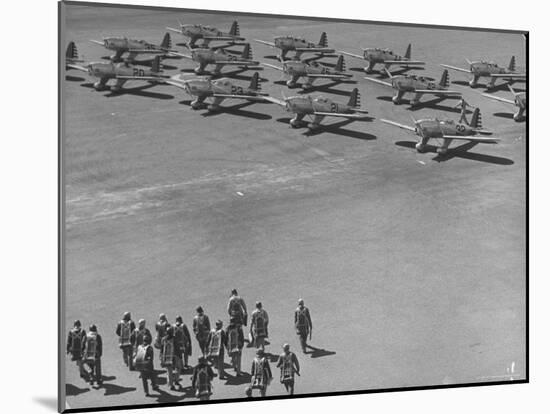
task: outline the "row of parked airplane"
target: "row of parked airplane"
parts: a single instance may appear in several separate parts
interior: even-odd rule
[[[347,103],[336,102],[323,96],[300,95],[278,99],[261,92],[258,71],[254,74],[248,87],[237,85],[229,78],[213,79],[209,76],[198,76],[190,78],[180,75],[170,77],[163,74],[161,58],[180,57],[190,59],[200,64],[195,70],[196,75],[203,74],[208,64],[215,64],[214,75],[219,75],[224,65],[236,65],[245,69],[259,68],[260,62],[253,60],[250,44],[241,36],[238,23],[234,22],[227,33],[210,26],[180,24],[180,29],[166,28],[190,38],[186,45],[190,54],[181,53],[174,49],[168,32],[158,46],[141,40],[123,38],[105,38],[101,41],[93,41],[115,52],[110,62],[94,62],[84,65],[73,42],[69,43],[66,56],[66,68],[85,71],[99,80],[93,85],[97,90],[106,89],[109,79],[115,79],[115,84],[109,88],[116,92],[129,80],[139,80],[172,85],[182,89],[195,98],[190,104],[193,109],[205,108],[211,111],[219,110],[222,102],[227,99],[239,99],[269,102],[279,105],[295,115],[290,122],[291,127],[307,126],[311,130],[317,130],[326,116],[358,120],[367,118],[367,111],[360,108],[360,96],[357,87],[353,90]],[[405,66],[426,64],[411,58],[411,44],[404,55],[400,56],[387,49],[371,48],[364,49],[362,57],[342,50],[335,65],[328,65],[317,62],[320,57],[333,56],[336,51],[328,46],[327,34],[323,32],[318,44],[290,36],[277,37],[271,42],[255,39],[260,43],[280,49],[280,66],[264,63],[260,65],[282,71],[289,79],[286,86],[296,87],[298,79],[305,78],[302,88],[309,89],[317,78],[326,78],[339,82],[351,80],[352,75],[346,72],[344,55],[364,59],[369,62],[365,70],[369,74],[377,64],[383,64],[382,73],[388,76],[388,81],[370,77],[364,79],[391,87],[397,92],[391,101],[399,105],[406,93],[414,93],[410,105],[416,105],[422,95],[430,94],[441,98],[462,96],[459,91],[449,90],[449,78],[448,69],[467,71],[469,70],[446,65],[439,82],[427,77],[412,75],[393,76],[389,69],[394,65]],[[420,152],[425,150],[428,140],[435,138],[443,139],[443,143],[436,151],[441,154],[446,153],[452,140],[464,140],[479,143],[496,143],[499,139],[485,136],[491,133],[481,127],[481,112],[476,108],[470,121],[432,118],[419,120],[413,119],[414,127],[383,119],[382,122],[412,131],[421,138],[415,148]],[[469,62],[473,78],[469,85],[475,86],[480,77],[489,77],[491,87],[498,78],[509,82],[524,79],[526,75],[516,71],[513,57],[507,69],[489,62]],[[525,93],[517,93],[510,87],[514,97],[513,101],[487,94],[485,96],[515,105],[519,108],[513,119],[518,120],[523,117],[526,107]],[[137,54],[151,54],[156,55],[151,64],[151,70],[132,65]],[[239,45],[245,46],[241,53],[230,52],[227,48]],[[316,57],[309,59],[300,59],[304,53],[314,53]],[[209,46],[212,41],[226,41],[223,46]],[[287,53],[294,50],[295,56],[287,61]],[[311,122],[303,122],[306,116],[312,118]],[[127,58],[121,58],[127,52]]]

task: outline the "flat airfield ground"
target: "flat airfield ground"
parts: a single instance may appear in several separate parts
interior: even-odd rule
[[[85,327],[95,322],[104,340],[103,368],[106,379],[102,388],[92,387],[79,378],[75,365],[66,359],[66,398],[70,408],[195,401],[191,391],[171,392],[163,383],[161,392],[145,398],[138,375],[124,367],[114,330],[124,311],[130,310],[134,320],[145,318],[151,331],[160,312],[166,313],[171,323],[179,313],[190,326],[196,305],[203,305],[212,322],[220,318],[227,324],[226,306],[231,288],[237,288],[251,310],[260,299],[270,316],[270,345],[266,350],[277,355],[283,342],[289,342],[301,361],[303,375],[297,379],[297,394],[506,380],[525,378],[526,125],[510,119],[515,108],[480,96],[483,90],[464,87],[468,75],[451,72],[451,88],[460,88],[468,102],[482,109],[483,125],[503,140],[497,145],[480,145],[440,160],[433,151],[421,155],[414,150],[415,136],[380,122],[380,117],[411,124],[411,117],[446,116],[459,119],[452,99],[410,111],[409,105],[395,106],[389,100],[391,89],[363,80],[365,61],[345,58],[358,84],[343,84],[322,88],[317,92],[344,103],[353,86],[360,88],[362,105],[374,119],[369,122],[342,123],[328,118],[323,123],[337,125],[311,137],[288,126],[289,115],[273,104],[224,103],[230,110],[215,115],[192,110],[183,91],[168,85],[127,84],[127,93],[96,92],[87,73],[68,71],[64,85],[64,128],[66,328],[79,318]],[[522,35],[243,16],[238,16],[242,35],[251,40],[255,59],[269,63],[276,51],[252,41],[291,33],[315,41],[326,30],[330,46],[356,53],[366,46],[389,47],[401,53],[412,41],[414,58],[429,62],[419,73],[439,79],[441,62],[464,67],[464,58],[487,58],[506,65],[513,53],[524,66],[526,49]],[[176,26],[178,22],[211,24],[226,31],[234,19],[231,15],[67,6],[65,45],[72,39],[87,62],[112,53],[88,41],[112,34],[160,42],[167,26]],[[299,297],[303,297],[313,317],[313,353],[302,355],[293,327],[293,313]],[[280,72],[267,68],[260,72],[263,90],[277,97],[298,94],[284,86]],[[243,398],[245,382],[232,376],[227,381],[214,380],[214,398]],[[189,73],[195,62],[173,59],[165,61],[167,74]],[[275,377],[267,395],[285,395],[273,365]],[[248,373],[254,352],[245,347],[242,366]],[[235,82],[246,86],[253,71],[236,73]],[[197,362],[198,346],[194,338],[192,363]],[[174,44],[186,39],[173,33]],[[181,384],[190,386],[187,372]],[[507,89],[494,92],[507,98]]]

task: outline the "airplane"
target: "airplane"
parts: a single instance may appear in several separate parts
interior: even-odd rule
[[[516,72],[516,63],[515,56],[512,56],[509,64],[507,68],[502,67],[493,62],[481,61],[471,61],[467,59],[466,60],[470,68],[461,68],[444,64],[440,64],[443,67],[466,73],[470,73],[474,76],[469,83],[470,87],[475,87],[478,83],[479,78],[482,77],[490,78],[490,82],[486,85],[488,89],[494,88],[497,79],[503,79],[512,82],[516,80],[523,80],[527,77],[525,73]]]
[[[166,29],[170,31],[178,33],[189,38],[188,48],[195,48],[197,40],[202,39],[201,47],[207,48],[211,41],[228,41],[233,42],[246,40],[245,38],[240,36],[240,29],[237,21],[234,21],[228,33],[219,30],[215,27],[197,24],[183,24],[179,21],[180,29],[168,27]]]
[[[335,53],[334,49],[328,47],[328,41],[326,32],[322,32],[318,45],[304,39],[291,36],[283,36],[275,37],[273,42],[271,42],[255,39],[255,41],[272,47],[281,49],[281,53],[279,57],[279,61],[284,61],[288,52],[291,51],[295,51],[294,59],[299,59],[303,53],[317,53],[322,54],[329,53]]]
[[[172,45],[170,34],[166,33],[160,45],[157,45],[141,40],[130,39],[126,37],[105,37],[102,41],[94,40],[89,40],[93,43],[103,46],[109,50],[115,51],[115,54],[109,58],[114,62],[118,62],[122,60],[121,58],[124,53],[128,53],[126,60],[130,62],[133,61],[138,54],[146,54],[169,55],[176,50],[171,49]]]
[[[524,114],[527,109],[527,102],[526,93],[524,92],[519,93],[515,92],[513,88],[508,83],[508,87],[511,93],[513,94],[514,98],[513,100],[507,99],[492,95],[483,93],[482,95],[491,99],[503,102],[514,105],[518,107],[518,111],[513,116],[514,121],[518,122],[524,119]]]
[[[221,78],[214,81],[208,77],[196,77],[188,79],[182,79],[179,74],[164,82],[185,90],[190,95],[197,98],[191,102],[192,109],[199,109],[205,106],[210,111],[215,111],[220,109],[220,104],[226,99],[243,99],[251,101],[264,101],[263,97],[267,94],[261,92],[261,86],[259,82],[259,73],[255,72],[248,87],[243,87],[233,84],[231,80],[227,78]],[[208,105],[203,102],[208,98],[213,98],[212,102]]]
[[[387,75],[390,77],[390,83],[379,79],[367,77],[365,79],[384,85],[389,86],[396,90],[396,95],[392,98],[393,104],[401,104],[405,94],[409,92],[415,94],[410,101],[410,105],[414,106],[418,104],[420,99],[423,95],[430,94],[440,97],[460,97],[462,92],[449,90],[449,77],[447,69],[443,71],[441,79],[439,83],[435,83],[434,79],[421,76],[411,75],[404,75],[392,76],[390,72],[386,70]]]
[[[70,41],[67,47],[66,52],[66,68],[67,70],[72,69],[78,69],[82,66],[76,64],[81,63],[85,61],[81,59],[79,59],[77,47],[73,41]]]
[[[236,65],[247,69],[251,67],[259,66],[259,62],[252,60],[253,58],[250,44],[246,43],[242,53],[240,56],[229,53],[222,48],[195,48],[190,50],[191,55],[179,53],[173,53],[174,55],[190,59],[198,63],[200,65],[193,71],[198,75],[203,74],[207,65],[211,64],[215,66],[213,73],[215,75],[219,75],[224,65]]]
[[[265,63],[261,64],[281,71],[286,75],[290,76],[290,80],[286,81],[287,86],[291,88],[295,87],[299,78],[304,77],[306,78],[306,82],[302,86],[303,89],[311,88],[314,81],[319,78],[330,79],[334,81],[341,81],[349,79],[353,76],[345,72],[345,66],[344,57],[340,55],[334,68],[322,64],[314,61],[310,63],[305,61],[295,60],[291,60],[282,62],[282,67]]]
[[[477,143],[496,143],[501,139],[492,137],[481,137],[478,135],[489,135],[493,133],[482,128],[480,108],[475,108],[469,123],[457,122],[451,119],[447,119],[429,118],[417,120],[413,118],[414,126],[405,125],[389,120],[381,119],[382,122],[413,132],[420,137],[420,141],[415,145],[416,150],[421,153],[426,151],[427,142],[431,139],[443,139],[443,144],[437,148],[436,152],[441,155],[445,155],[449,151],[449,146],[453,140],[459,140]]]
[[[111,91],[116,92],[120,91],[125,83],[130,80],[137,80],[164,83],[166,77],[160,74],[162,71],[160,63],[160,56],[156,56],[152,63],[151,70],[148,70],[129,65],[127,62],[113,63],[115,62],[91,62],[85,66],[75,65],[68,65],[72,68],[87,72],[94,77],[99,78],[99,80],[93,84],[94,88],[99,91],[109,88]],[[115,79],[116,83],[110,87],[106,84],[110,79]]]
[[[282,100],[268,96],[263,99],[284,107],[287,111],[295,114],[294,118],[290,120],[290,127],[297,128],[303,125],[303,119],[306,115],[313,118],[311,123],[307,123],[307,128],[311,131],[319,128],[323,119],[327,116],[346,118],[352,120],[357,120],[366,119],[368,111],[358,108],[360,104],[360,97],[357,87],[352,92],[349,100],[347,104],[337,103],[321,95],[314,98],[310,95],[305,95],[289,97]]]
[[[383,75],[385,73],[384,69],[387,70],[393,65],[405,66],[414,65],[424,65],[426,62],[411,59],[411,44],[409,44],[404,55],[402,56],[395,53],[391,50],[386,48],[385,49],[377,48],[367,48],[363,49],[363,56],[343,51],[337,51],[340,53],[360,59],[363,59],[370,63],[364,68],[365,72],[370,73],[372,72],[376,64],[383,64],[385,68],[380,71]]]

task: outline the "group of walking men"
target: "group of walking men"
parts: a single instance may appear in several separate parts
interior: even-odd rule
[[[272,377],[268,356],[263,348],[269,344],[268,337],[269,317],[261,302],[257,302],[249,320],[246,304],[233,288],[227,307],[230,322],[224,330],[222,320],[217,320],[212,328],[208,317],[201,306],[196,307],[196,314],[193,319],[192,330],[200,349],[198,364],[193,368],[191,381],[195,396],[203,401],[209,399],[212,393],[212,381],[215,376],[212,366],[217,370],[219,379],[226,379],[224,360],[226,351],[237,377],[242,376],[242,353],[246,341],[249,347],[256,347],[256,353],[251,369],[251,383],[245,390],[247,396],[251,397],[254,389],[258,389],[261,396],[265,396]],[[159,390],[154,367],[154,348],[159,350],[160,366],[166,369],[169,388],[174,391],[183,391],[180,380],[183,371],[191,368],[188,364],[192,351],[191,335],[181,316],[177,316],[173,325],[169,323],[165,314],[160,314],[159,319],[155,326],[156,333],[154,341],[144,319],[139,319],[137,328],[129,312],[125,312],[115,331],[118,337],[124,363],[132,371],[139,371],[145,395],[149,395],[149,381],[154,391]],[[102,349],[102,340],[95,325],[91,325],[87,334],[78,319],[69,333],[67,343],[67,352],[79,368],[80,376],[92,384],[102,385],[101,363]],[[281,371],[280,380],[290,395],[294,393],[294,375],[300,375],[300,367],[297,356],[291,351],[289,344],[285,343],[276,365]],[[312,332],[312,322],[308,308],[304,306],[304,301],[300,299],[294,314],[294,325],[304,354]],[[246,340],[243,329],[250,321],[249,332]]]

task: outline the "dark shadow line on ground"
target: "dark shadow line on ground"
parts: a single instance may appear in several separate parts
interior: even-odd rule
[[[317,358],[334,355],[336,354],[336,352],[327,350],[322,348],[318,348],[311,345],[307,345],[305,346],[313,351],[309,352],[305,352],[310,355],[311,358]]]
[[[65,384],[66,392],[66,396],[76,396],[83,393],[90,391],[90,388],[80,388],[72,384],[68,383]]]
[[[439,162],[445,162],[455,158],[459,158],[499,165],[513,165],[514,161],[510,159],[501,157],[471,152],[468,151],[479,143],[475,142],[469,142],[449,149],[447,154],[442,155],[437,153],[437,147],[432,145],[427,145],[424,151],[438,154],[431,160]],[[411,149],[415,149],[416,142],[406,141],[397,141],[395,145]],[[497,145],[495,144],[485,144],[488,145]]]
[[[70,75],[66,75],[65,78],[67,81],[74,82],[81,82],[87,80],[84,78]]]

